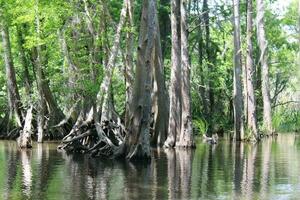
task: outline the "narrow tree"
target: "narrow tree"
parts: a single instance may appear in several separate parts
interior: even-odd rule
[[[166,139],[168,124],[168,119],[169,115],[168,114],[169,110],[168,103],[168,97],[166,89],[164,74],[164,70],[162,53],[160,33],[157,15],[156,16],[156,28],[155,47],[153,78],[152,105],[152,111],[154,115],[154,122],[153,126],[154,130],[154,134],[152,136],[152,145],[162,146]]]
[[[170,103],[169,122],[168,131],[169,133],[166,141],[164,145],[166,147],[174,147],[176,142],[176,137],[180,134],[181,130],[181,71],[180,67],[181,63],[180,56],[181,55],[180,50],[180,44],[179,25],[180,21],[179,20],[180,12],[179,8],[180,8],[180,0],[171,0],[171,39],[172,43],[171,58],[171,69],[170,92]]]
[[[133,35],[134,24],[133,13],[134,15],[133,8],[133,0],[127,0],[127,13],[128,11],[127,20],[127,24],[129,28],[129,31],[127,31],[126,36],[126,40],[125,61],[124,74],[125,78],[126,94],[125,116],[125,126],[128,126],[128,124],[130,120],[130,104],[132,97],[132,88],[134,79],[133,66],[133,61],[134,41],[134,33]]]
[[[76,83],[78,80],[77,75],[78,77],[78,68],[75,63],[70,53],[68,45],[66,40],[65,31],[63,27],[61,30],[58,30],[58,36],[60,40],[60,43],[62,54],[63,55],[67,70],[64,70],[64,74],[68,77],[68,81],[67,82],[68,88],[70,88],[73,93],[68,95],[67,99],[71,104],[66,108],[70,109],[74,102],[75,102],[78,95],[74,94],[75,87]]]
[[[200,26],[198,26],[198,55],[199,73],[200,81],[199,92],[201,97],[203,108],[203,114],[205,119],[208,120],[212,116],[209,116],[209,107],[208,103],[209,103],[206,97],[206,90],[204,76],[205,78],[203,71],[204,73],[204,67],[203,63],[204,55],[204,48],[203,33],[204,31],[202,27]],[[202,16],[199,3],[197,2],[195,2],[197,6],[198,22],[198,24],[202,24],[203,22]]]
[[[241,55],[240,34],[240,25],[239,4],[239,0],[233,0],[233,14],[234,20],[233,18],[234,34],[234,75],[233,79],[234,83],[233,95],[234,117],[234,138],[235,140],[239,140],[243,139],[244,135],[243,114],[243,102],[242,81],[241,79],[242,75],[242,70]]]
[[[257,123],[256,112],[256,102],[253,83],[254,77],[253,56],[252,36],[253,32],[252,13],[252,0],[247,0],[247,45],[246,66],[246,75],[247,81],[246,79],[247,85],[247,89],[246,93],[247,99],[246,97],[247,103],[247,127],[254,137],[256,140],[258,137]]]
[[[205,50],[209,75],[212,75],[213,69],[213,58],[210,34],[210,24],[209,13],[208,0],[203,0],[203,9],[202,7],[203,13],[203,19],[205,27]],[[208,85],[209,113],[207,116],[208,124],[208,134],[211,135],[213,130],[212,129],[213,124],[212,118],[213,120],[214,110],[214,101],[213,80],[211,77],[208,81]]]
[[[110,120],[111,112],[110,106],[110,102],[109,102],[111,93],[110,93],[112,78],[113,69],[114,69],[117,56],[119,49],[121,38],[121,31],[124,25],[126,20],[127,10],[128,3],[126,2],[129,0],[124,0],[123,2],[123,6],[121,10],[119,23],[118,23],[115,37],[111,51],[105,71],[105,75],[99,91],[97,97],[97,112],[103,113],[101,115],[101,122],[104,121]]]
[[[267,46],[267,42],[265,33],[264,16],[264,0],[257,0],[256,4],[257,8],[257,15],[256,19],[257,23],[257,34],[258,44],[260,51],[260,55],[259,59],[261,66],[261,71],[262,87],[261,85],[263,100],[263,125],[265,130],[267,134],[271,134],[272,132],[272,127],[271,106],[270,94],[269,83],[269,68],[268,63]]]

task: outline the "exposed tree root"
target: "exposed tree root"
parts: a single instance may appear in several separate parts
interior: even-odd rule
[[[118,156],[124,152],[124,143],[125,139],[126,131],[124,127],[118,119],[118,122],[112,121],[103,121],[101,124],[97,123],[93,120],[85,121],[81,121],[80,116],[72,129],[69,134],[64,137],[61,143],[58,147],[58,149],[62,149],[69,153],[75,153],[73,152],[82,153],[88,153],[93,157],[97,156],[114,157]]]

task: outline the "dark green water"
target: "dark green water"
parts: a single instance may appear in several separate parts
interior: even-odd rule
[[[32,150],[24,151],[18,150],[14,142],[0,141],[0,199],[70,199],[74,200],[83,199],[207,199],[300,199],[300,137],[293,134],[279,135],[276,139],[268,139],[257,145],[243,144],[231,144],[227,141],[221,141],[218,145],[212,146],[199,142],[196,151],[154,151],[151,163],[138,165],[126,162],[108,161],[102,161],[79,155],[66,155],[65,153],[56,151],[56,144],[35,144]]]

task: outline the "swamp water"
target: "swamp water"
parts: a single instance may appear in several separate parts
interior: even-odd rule
[[[257,145],[245,144],[241,143],[237,144],[222,139],[217,145],[212,146],[199,141],[195,150],[191,151],[167,150],[154,150],[151,162],[147,164],[136,164],[120,161],[92,159],[82,155],[68,155],[63,152],[57,152],[55,143],[34,144],[33,150],[19,151],[14,141],[0,141],[0,199],[56,199],[60,200],[67,199],[139,199],[143,200],[150,199],[277,199],[300,199],[300,136],[293,134],[282,134],[275,138],[265,140]]]

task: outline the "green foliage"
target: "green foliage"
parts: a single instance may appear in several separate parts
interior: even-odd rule
[[[193,120],[193,124],[196,129],[196,134],[200,134],[201,135],[206,134],[208,129],[208,125],[206,121],[203,119],[197,118],[199,119],[195,119]]]
[[[91,15],[89,16],[93,26],[97,33],[95,39],[90,32],[86,23],[85,4],[81,1],[73,1],[55,0],[51,1],[41,0],[10,0],[0,2],[4,20],[9,26],[11,44],[19,89],[23,104],[27,106],[29,99],[35,103],[38,96],[36,85],[33,53],[35,47],[41,46],[44,72],[55,98],[63,109],[75,101],[67,98],[75,93],[78,97],[95,98],[103,78],[107,61],[114,41],[115,27],[119,19],[122,1],[116,0],[108,1],[88,0],[87,5]],[[210,36],[208,42],[205,33],[205,26],[203,21],[202,2],[196,1],[191,1],[189,17],[189,44],[191,68],[191,94],[192,114],[194,125],[198,132],[203,133],[207,132],[208,127],[221,127],[227,130],[232,130],[233,107],[232,109],[233,69],[232,6],[221,2],[209,3],[209,26]],[[272,3],[267,2],[265,18],[270,70],[270,83],[272,103],[276,108],[273,112],[273,124],[276,130],[293,130],[299,123],[299,107],[294,108],[278,106],[276,104],[295,99],[292,94],[299,92],[299,64],[296,59],[299,48],[298,40],[299,35],[297,26],[298,16],[297,0],[293,0],[284,13],[272,9]],[[142,1],[134,1],[134,27],[129,27],[127,23],[122,31],[121,49],[116,64],[112,82],[113,99],[117,112],[121,115],[125,110],[125,87],[123,67],[125,48],[125,34],[129,32],[134,34],[134,48],[137,44]],[[169,20],[170,6],[168,0],[160,0],[157,4],[161,37],[166,85],[169,86],[171,66],[171,32]],[[17,44],[17,27],[23,31],[25,52],[32,84],[32,94],[30,99],[26,96],[24,84],[24,71],[20,58],[20,50]],[[259,57],[256,34],[254,29],[253,40],[255,70],[255,92],[257,101],[258,121],[262,122],[262,105]],[[0,114],[2,115],[7,109],[6,83],[3,59],[0,59],[0,86]],[[77,70],[70,70],[67,62],[62,52],[61,43],[56,32],[63,29],[70,56],[76,66]],[[241,4],[240,13],[241,17],[242,53],[245,57],[246,4]],[[213,111],[208,117],[204,109],[203,101],[206,100],[209,105],[209,89],[213,92],[214,100]],[[40,20],[40,35],[36,30],[36,22],[37,16]],[[76,77],[77,81],[70,86],[70,77]],[[97,73],[95,81],[91,76],[94,69]],[[92,47],[97,47],[94,55],[90,55]],[[205,93],[203,98],[200,92],[202,88]],[[254,4],[254,18],[256,12]],[[207,41],[209,45],[208,50],[206,45]],[[245,63],[244,57],[241,63]],[[282,89],[281,93],[276,93]],[[134,49],[134,58],[136,53]],[[2,48],[0,44],[0,52]]]
[[[300,111],[287,108],[288,107],[283,107],[279,109],[273,114],[272,121],[273,126],[277,133],[278,132],[299,132],[300,122]]]

